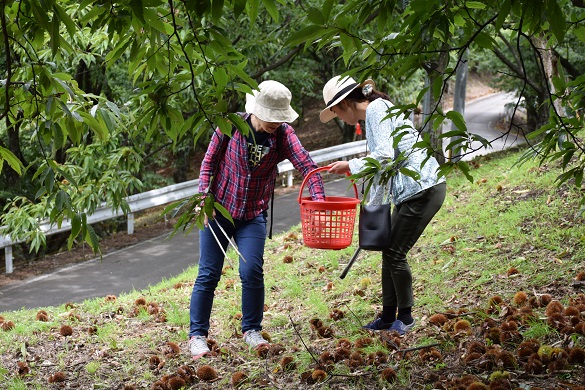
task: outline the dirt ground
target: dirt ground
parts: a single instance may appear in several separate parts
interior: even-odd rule
[[[69,251],[65,250],[30,260],[19,254],[20,249],[14,249],[14,271],[10,274],[5,274],[5,264],[3,250],[0,256],[0,287],[9,284],[32,277],[45,274],[68,265],[89,260],[96,256],[87,245],[78,245]],[[173,221],[165,221],[161,214],[162,208],[158,208],[135,214],[135,227],[133,235],[129,235],[123,230],[105,237],[99,242],[103,254],[111,252],[172,231]],[[321,123],[319,119],[319,113],[321,109],[321,102],[315,102],[314,108],[305,110],[305,117],[301,122],[293,124],[296,132],[304,147],[308,150],[316,150],[336,145],[342,142],[342,135],[336,124],[332,121],[326,124]],[[487,80],[483,80],[476,75],[470,74],[466,94],[468,101],[496,92],[493,88],[489,86]],[[198,172],[198,164],[203,155],[195,156],[192,171]],[[453,97],[447,93],[445,101],[445,107],[449,107]],[[281,187],[277,189],[276,195],[297,189],[287,189]]]

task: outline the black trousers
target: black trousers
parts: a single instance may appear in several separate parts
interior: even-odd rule
[[[382,301],[384,306],[392,306],[400,308],[412,307],[414,303],[412,284],[412,274],[406,258],[407,254],[421,236],[426,227],[441,207],[444,201],[446,193],[446,183],[440,183],[417,194],[394,208],[391,220],[392,231],[391,235],[390,246],[382,252]]]

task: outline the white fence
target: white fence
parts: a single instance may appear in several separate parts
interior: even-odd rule
[[[134,213],[140,211],[191,197],[197,193],[199,180],[193,180],[130,196],[126,200],[131,211],[127,215],[127,228],[128,234],[132,234],[134,230]],[[366,152],[365,140],[337,145],[332,147],[310,152],[311,157],[318,164],[323,162],[342,159]],[[6,273],[13,273],[13,265],[12,246],[23,242],[23,240],[13,240],[8,236],[0,235],[0,247],[5,249],[5,259]],[[111,207],[103,207],[87,217],[87,221],[91,224],[123,216],[122,210],[116,210]],[[40,225],[40,229],[45,235],[49,235],[70,230],[71,226],[69,221],[64,221],[59,229],[55,224],[45,222]],[[293,186],[293,173],[295,169],[288,159],[278,164],[279,174],[287,174],[287,186]]]

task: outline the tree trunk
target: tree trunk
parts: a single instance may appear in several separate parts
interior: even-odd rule
[[[558,77],[559,75],[558,64],[559,60],[552,49],[547,44],[547,40],[541,35],[539,36],[533,37],[534,46],[539,50],[542,66],[545,76],[545,80],[548,84],[551,96],[556,95],[561,96],[565,94],[565,91],[557,91],[553,82],[552,81],[553,77]],[[557,114],[563,118],[565,115],[565,111],[562,105],[561,99],[555,99],[552,103]]]
[[[447,66],[449,58],[449,53],[445,44],[443,46],[437,61],[430,64],[426,68],[428,83],[431,87],[425,96],[425,102],[423,105],[423,121],[424,125],[422,131],[428,133],[430,137],[430,145],[433,150],[433,155],[440,164],[445,163],[445,156],[443,151],[441,134],[442,136],[442,126],[440,126],[436,129],[433,129],[432,121],[426,122],[427,118],[439,109],[443,110],[442,93],[438,100],[433,96],[432,87],[434,80],[438,77],[442,77]]]
[[[462,55],[456,71],[456,79],[454,97],[453,110],[464,116],[465,112],[466,87],[467,83],[468,65],[468,48]],[[461,143],[446,152],[450,154],[450,161],[457,162],[462,159],[461,151],[462,153]],[[450,142],[454,142],[462,138],[458,136],[456,137],[451,137]],[[452,122],[451,130],[457,130],[457,126]]]

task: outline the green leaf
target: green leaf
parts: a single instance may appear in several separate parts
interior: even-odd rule
[[[141,25],[144,26],[146,25],[146,22],[144,18],[144,9],[145,11],[144,5],[143,5],[141,0],[130,0],[128,5],[129,5],[132,10],[133,16],[135,16],[138,21],[140,21]]]
[[[164,34],[169,35],[173,34],[175,28],[171,24],[163,22],[159,16],[155,11],[151,9],[145,8],[144,11],[144,18],[148,25],[158,31]]]
[[[76,96],[72,89],[62,80],[60,78],[54,77],[53,80],[54,80],[62,87],[64,91],[68,93],[71,99],[72,100],[73,100],[77,97]]]
[[[480,9],[482,10],[486,8],[487,7],[484,3],[477,1],[468,1],[464,3],[466,7],[472,9]]]
[[[65,191],[61,190],[58,190],[55,197],[55,206],[54,210],[55,210],[59,213],[63,210],[65,203],[66,205],[66,201],[65,199],[67,195]]]
[[[125,35],[127,36],[122,37],[116,46],[112,50],[107,53],[105,57],[105,61],[110,64],[114,62],[125,52],[127,48],[132,42],[130,34]],[[136,61],[135,54],[132,57],[134,61]]]
[[[71,220],[71,229],[67,245],[69,250],[71,249],[75,241],[81,230],[82,225],[81,222],[81,218],[79,214],[75,214]]]
[[[226,69],[230,72],[233,73],[239,77],[246,83],[254,87],[257,87],[257,82],[249,76],[247,72],[244,70],[246,66],[246,62],[242,62],[236,65],[235,65],[227,63],[225,65]]]
[[[459,14],[455,14],[453,18],[453,22],[455,26],[461,27],[465,26],[466,23],[464,18]]]
[[[250,21],[251,24],[255,24],[259,11],[260,0],[248,0],[246,5],[247,9],[247,13],[249,17]]]
[[[211,9],[212,20],[216,23],[220,20],[223,14],[224,0],[212,0]]]
[[[62,123],[63,127],[67,130],[67,134],[70,140],[76,145],[80,143],[81,137],[83,132],[81,123],[76,121],[71,117],[67,117],[62,119]],[[71,114],[80,117],[82,122],[82,119],[77,112]]]
[[[310,22],[316,25],[320,25],[324,24],[325,20],[325,18],[321,11],[317,8],[313,7],[309,7],[307,11],[307,17]]]
[[[249,131],[249,127],[247,123],[240,115],[233,113],[229,113],[227,116],[232,123],[242,134],[246,135]]]
[[[90,115],[89,113],[85,112],[79,112],[79,114],[83,119],[84,123],[88,125],[103,141],[107,138],[108,134],[106,127],[95,118]]]
[[[458,130],[465,132],[467,131],[467,129],[464,117],[459,112],[453,111],[449,111],[446,115],[446,117],[452,121],[454,123]]]
[[[276,24],[277,23],[279,22],[279,14],[277,9],[276,2],[273,0],[262,0],[264,6]]]
[[[567,28],[564,15],[556,0],[548,0],[547,2],[548,20],[550,24],[551,29],[556,38],[558,42],[563,42],[564,37]]]
[[[222,133],[226,135],[231,136],[232,134],[232,125],[230,121],[225,118],[219,117],[216,121],[219,128]]]
[[[509,14],[512,6],[511,1],[513,0],[503,0],[500,4],[500,9],[495,24],[495,30],[497,31],[501,30],[501,29]]]
[[[576,26],[573,30],[573,32],[581,42],[585,43],[585,26]]]
[[[472,176],[470,173],[469,165],[465,162],[466,161],[461,160],[456,163],[457,168],[461,171],[470,182],[472,182],[474,181]]]
[[[90,21],[94,20],[105,12],[108,11],[108,7],[105,6],[100,4],[96,4],[94,0],[90,2],[94,3],[89,11],[84,15],[80,17],[79,22],[83,25]]]
[[[52,21],[51,21],[50,40],[50,44],[52,56],[55,57],[57,54],[60,44],[60,40],[61,38],[59,32],[60,23],[57,17],[53,17]]]
[[[420,180],[420,174],[416,171],[404,167],[400,169],[400,173],[401,173],[406,176],[410,177],[417,181]]]
[[[65,170],[59,168],[58,170],[57,168],[58,173],[66,179],[69,183],[71,185],[75,187],[79,186],[78,185],[78,184],[74,177],[71,175]],[[68,202],[70,202],[69,195],[67,198]],[[67,204],[70,206],[70,203]]]
[[[345,53],[347,53],[351,56],[355,50],[354,42],[352,38],[346,34],[342,33],[340,35],[340,40]]]
[[[214,208],[219,211],[222,215],[223,216],[231,222],[233,223],[233,220],[230,214],[227,209],[220,204],[216,202],[214,202]]]
[[[448,132],[443,132],[440,136],[440,138],[447,139],[445,138],[458,137],[466,137],[467,135],[466,131],[462,131],[457,129],[456,130],[446,131]]]
[[[46,190],[50,193],[52,192],[55,184],[54,170],[49,168],[43,182]],[[51,161],[53,160],[48,160],[49,163],[53,162]]]
[[[333,1],[335,0],[326,0],[322,2],[321,9],[326,22],[328,20],[331,14],[331,12],[333,8],[334,3],[338,3]]]
[[[61,22],[63,22],[66,28],[69,35],[69,36],[73,37],[76,33],[77,31],[77,27],[73,21],[61,6],[57,4],[53,4],[54,13],[57,15]]]
[[[84,238],[86,242],[90,245],[94,253],[100,253],[101,255],[101,251],[99,245],[99,239],[95,231],[91,225],[85,223],[86,233]]]
[[[443,86],[443,81],[442,77],[438,76],[433,80],[432,86],[432,90],[433,96],[435,100],[439,100],[440,97],[442,92]]]
[[[234,15],[236,18],[239,17],[244,10],[246,5],[246,0],[234,0]]]
[[[309,45],[314,40],[322,35],[327,31],[322,26],[316,25],[310,25],[304,28],[303,28],[290,36],[285,43],[285,46],[296,46],[302,43]]]
[[[555,90],[560,96],[565,91],[567,87],[564,79],[558,76],[553,76],[552,78],[552,82],[555,88]]]
[[[52,128],[53,140],[54,148],[56,149],[60,149],[64,146],[66,139],[66,134],[58,123],[53,122],[51,128]]]
[[[6,161],[11,168],[20,175],[22,174],[22,164],[20,161],[11,151],[0,146],[0,172],[2,171],[3,163],[1,162]]]
[[[574,177],[575,177],[575,184],[577,188],[580,188],[582,183],[583,177],[583,168],[580,167],[576,168],[576,169]]]
[[[492,49],[494,45],[492,44],[494,43],[490,35],[482,31],[476,35],[474,42],[481,47],[485,49],[491,50]]]
[[[217,96],[220,97],[225,89],[229,80],[228,76],[224,68],[220,66],[219,66],[212,70],[213,78],[216,87],[215,90]]]
[[[49,31],[50,28],[49,23],[49,18],[47,14],[47,10],[43,9],[37,1],[32,1],[28,4],[30,4],[33,15],[36,22],[37,23],[45,30]]]
[[[167,113],[173,124],[172,128],[175,129],[181,128],[184,122],[184,118],[181,111],[172,107],[168,107],[167,112]]]

